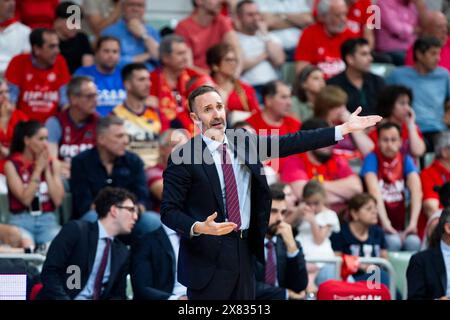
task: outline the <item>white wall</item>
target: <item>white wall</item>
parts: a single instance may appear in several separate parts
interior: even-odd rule
[[[156,20],[171,20],[171,23],[174,24],[189,15],[192,11],[192,7],[191,0],[147,0],[147,8],[146,19],[147,21]]]

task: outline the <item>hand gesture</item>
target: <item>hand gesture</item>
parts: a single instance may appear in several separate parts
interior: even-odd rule
[[[198,223],[194,227],[194,232],[198,234],[203,234],[214,235],[218,236],[227,234],[233,231],[237,226],[234,222],[226,222],[218,223],[214,221],[217,217],[217,211],[212,214],[203,222]]]
[[[415,120],[416,118],[414,110],[410,107],[409,108],[406,120],[408,125],[408,127],[415,126]]]
[[[146,30],[144,24],[139,19],[135,18],[132,19],[128,21],[128,28],[129,30],[135,37],[140,38],[146,33]]]
[[[379,115],[365,116],[359,116],[360,112],[362,111],[362,107],[358,107],[350,116],[346,122],[342,125],[342,134],[344,135],[357,131],[363,130],[369,127],[373,126],[377,123],[382,120],[382,117],[378,116]]]
[[[46,148],[38,154],[36,159],[35,164],[36,169],[40,171],[44,171],[47,168],[49,159],[49,153],[47,148]]]

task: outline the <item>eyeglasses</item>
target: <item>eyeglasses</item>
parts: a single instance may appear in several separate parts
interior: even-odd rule
[[[135,206],[130,206],[114,205],[118,208],[127,210],[128,212],[132,214],[137,213],[138,213],[138,208]]]

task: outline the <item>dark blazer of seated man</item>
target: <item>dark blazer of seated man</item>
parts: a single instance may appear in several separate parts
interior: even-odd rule
[[[408,300],[429,300],[433,299],[450,300],[450,207],[447,207],[442,213],[438,223],[431,237],[429,249],[417,253],[411,257],[407,270]]]
[[[133,289],[134,299],[141,300],[181,300],[186,299],[186,287],[179,283],[176,276],[177,270],[177,261],[180,241],[177,233],[163,224],[161,227],[143,237],[131,246],[131,278]]]
[[[130,234],[136,222],[138,209],[135,196],[124,189],[108,187],[100,191],[94,202],[96,210],[100,219],[94,223],[85,221],[70,221],[62,229],[51,244],[44,264],[41,276],[43,287],[39,294],[37,299],[76,300],[93,300],[126,299],[126,276],[128,271],[129,253],[125,245],[118,240],[117,236],[123,234]]]
[[[270,192],[261,162],[269,158],[278,158],[333,144],[345,134],[372,126],[382,118],[377,116],[359,117],[360,108],[350,116],[349,121],[337,127],[306,131],[300,131],[286,136],[259,136],[249,133],[242,129],[226,130],[226,115],[224,102],[216,89],[208,86],[201,86],[193,91],[189,97],[190,116],[201,132],[171,154],[164,175],[163,197],[161,207],[161,221],[182,236],[180,246],[178,266],[178,280],[187,287],[188,299],[234,299],[239,300],[255,298],[254,256],[264,263],[264,240],[268,224],[271,205]]]
[[[305,289],[308,283],[308,275],[305,260],[299,243],[295,241],[291,225],[284,221],[284,215],[287,211],[287,206],[283,190],[277,186],[271,186],[270,188],[272,203],[270,214],[269,224],[265,240],[265,266],[257,261],[256,264],[256,299],[266,300],[271,299],[277,300],[298,299],[301,297],[299,293]]]

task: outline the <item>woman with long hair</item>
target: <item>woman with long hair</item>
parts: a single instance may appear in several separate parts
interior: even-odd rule
[[[9,223],[20,228],[24,236],[30,239],[37,245],[49,243],[56,235],[60,228],[58,218],[55,212],[56,208],[61,205],[64,195],[64,189],[60,173],[59,162],[50,159],[47,142],[48,131],[42,124],[36,121],[21,122],[15,127],[9,155],[5,165],[5,171],[8,187],[9,210],[11,214]]]

